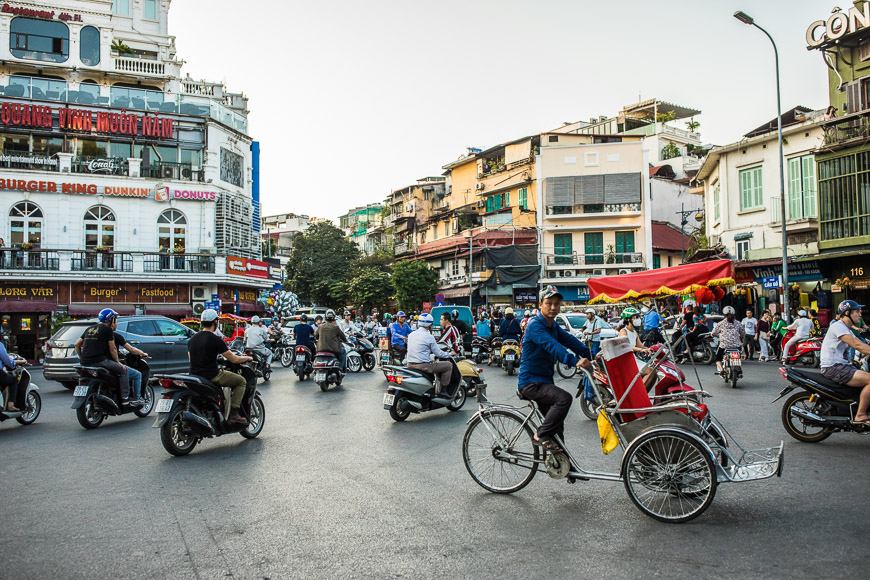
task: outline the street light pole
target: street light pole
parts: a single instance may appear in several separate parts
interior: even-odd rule
[[[768,38],[773,46],[775,58],[777,94],[777,122],[780,178],[780,203],[782,238],[782,272],[783,308],[783,316],[786,323],[790,323],[789,292],[789,285],[787,255],[787,242],[785,189],[784,182],[784,161],[782,127],[780,75],[778,52],[776,45],[772,37],[766,30],[755,23],[753,18],[744,12],[738,11],[734,13],[734,17],[746,24],[752,25],[762,31]]]

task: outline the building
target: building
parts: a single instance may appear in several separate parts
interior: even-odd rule
[[[777,308],[781,291],[769,280],[765,289],[764,280],[782,275],[782,235],[780,205],[780,166],[778,148],[777,122],[776,118],[745,134],[739,142],[711,148],[695,179],[704,186],[706,229],[711,246],[722,246],[735,261],[735,279],[754,295],[755,300],[763,307]],[[804,294],[805,306],[809,306],[809,299],[821,277],[819,269],[819,230],[816,171],[814,153],[823,141],[823,111],[813,111],[805,107],[795,107],[782,115],[787,208],[787,230],[790,281],[794,286],[795,299],[800,303],[800,293]]]
[[[258,145],[248,133],[246,96],[228,92],[222,84],[193,80],[181,74],[182,62],[176,54],[174,38],[167,33],[169,2],[58,0],[48,3],[22,1],[0,13],[0,210],[0,235],[5,245],[0,257],[0,313],[11,328],[13,345],[24,357],[33,358],[39,340],[48,337],[52,312],[87,317],[110,305],[123,314],[156,313],[180,317],[196,313],[216,297],[227,311],[256,312],[259,290],[271,286],[269,265],[260,260],[258,181]]]
[[[445,180],[440,177],[425,177],[417,180],[417,183],[393,191],[384,202],[385,214],[382,225],[384,237],[392,242],[393,251],[397,258],[408,258],[413,257],[419,244],[425,243],[427,237],[425,233],[430,215],[437,211],[441,211],[450,206],[445,199],[446,191]]]
[[[271,239],[276,249],[274,255],[279,258],[288,258],[293,250],[293,240],[298,234],[307,230],[316,219],[305,215],[298,215],[291,213],[265,216],[261,219],[261,234],[263,240]]]
[[[340,227],[348,238],[356,244],[360,250],[370,255],[385,245],[386,239],[382,225],[384,220],[385,206],[380,203],[373,203],[365,206],[354,208],[347,213],[339,217]]]

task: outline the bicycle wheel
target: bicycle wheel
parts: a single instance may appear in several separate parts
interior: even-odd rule
[[[556,362],[556,368],[558,373],[562,378],[569,379],[574,377],[577,372],[577,368],[560,362]]]
[[[523,425],[524,418],[519,415],[502,410],[489,411],[485,410],[473,419],[466,430],[463,442],[463,458],[466,468],[473,479],[482,487],[494,493],[512,493],[520,490],[531,482],[536,472],[538,463],[541,459],[541,449],[533,444],[534,433],[528,423]]]

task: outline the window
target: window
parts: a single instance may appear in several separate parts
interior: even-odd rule
[[[64,141],[62,137],[46,137],[35,135],[32,138],[32,152],[41,156],[51,157],[57,153],[63,151],[63,145]]]
[[[152,320],[129,320],[127,328],[127,333],[139,336],[160,336],[160,332],[155,326]]]
[[[630,254],[634,253],[635,249],[634,238],[634,231],[617,231],[615,234],[615,239],[616,263],[627,263],[631,262],[631,258]]]
[[[92,249],[102,247],[112,251],[114,247],[115,217],[111,209],[105,206],[94,206],[87,211],[84,218],[85,228],[85,249]]]
[[[187,328],[176,322],[169,320],[159,319],[155,321],[161,333],[164,337],[183,337],[188,335]]]
[[[712,201],[713,205],[714,223],[718,223],[720,220],[720,185],[717,183],[713,190],[713,199]]]
[[[752,168],[743,170],[739,172],[740,197],[740,210],[745,211],[763,208],[762,181],[762,166]]]
[[[11,135],[1,135],[0,139],[2,139],[2,149],[4,154],[24,152],[29,152],[29,136]]]
[[[750,249],[750,244],[751,240],[741,240],[736,242],[737,256],[737,261],[743,261],[748,260],[748,253]]]
[[[10,52],[17,58],[36,60],[48,62],[65,62],[69,56],[69,29],[64,23],[53,21],[19,17],[12,20],[10,28]]]
[[[870,152],[862,151],[823,160],[818,163],[818,187],[820,234],[820,241],[838,240],[870,235]]]
[[[108,157],[108,143],[106,142],[80,138],[76,140],[76,153],[78,157]]]
[[[84,81],[79,84],[77,99],[77,102],[83,104],[93,104],[97,103],[100,97],[100,88],[94,81]]]
[[[455,259],[451,261],[451,267],[450,271],[452,276],[458,276],[459,274],[459,259]]]
[[[10,77],[9,84],[5,92],[6,96],[28,97],[45,100],[52,100],[57,101],[66,99],[67,84],[64,80],[25,76],[19,76],[15,75]]]
[[[130,16],[130,0],[114,0],[113,2],[112,13],[116,15],[125,16]]]
[[[124,159],[130,158],[132,153],[132,143],[115,142],[111,142],[109,146],[109,155],[112,157],[116,157]]]
[[[523,187],[518,190],[519,207],[523,210],[528,210],[528,191],[526,187]]]
[[[38,248],[41,243],[41,235],[43,218],[43,214],[40,208],[32,202],[24,201],[16,204],[12,207],[9,214],[10,218],[10,247],[18,246],[24,243],[29,243]]]
[[[816,200],[815,171],[814,155],[805,156],[788,159],[788,219],[793,220],[817,217]]]
[[[661,268],[661,256],[658,254],[654,254],[653,257],[653,269],[657,269]]]
[[[572,244],[572,233],[560,233],[558,234],[554,234],[554,253],[556,254],[555,263],[558,264],[571,264],[573,251]]]
[[[164,103],[165,96],[162,91],[145,88],[133,88],[115,85],[110,88],[110,102],[113,107],[138,109],[139,110],[162,110],[161,108]]]
[[[96,66],[100,61],[100,31],[96,28],[91,26],[87,26],[81,29],[80,36],[80,59],[83,64],[90,66]]]
[[[168,209],[161,213],[157,220],[158,230],[158,243],[160,251],[166,251],[179,250],[183,252],[186,248],[186,219],[183,213],[175,209]]]
[[[584,234],[585,256],[585,264],[604,264],[603,232],[588,232]]]
[[[157,11],[156,0],[144,0],[144,18],[150,20],[157,20]]]

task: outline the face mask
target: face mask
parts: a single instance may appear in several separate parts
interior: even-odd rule
[[[641,319],[639,318],[632,318],[631,321],[634,326],[638,325],[641,323]]]

